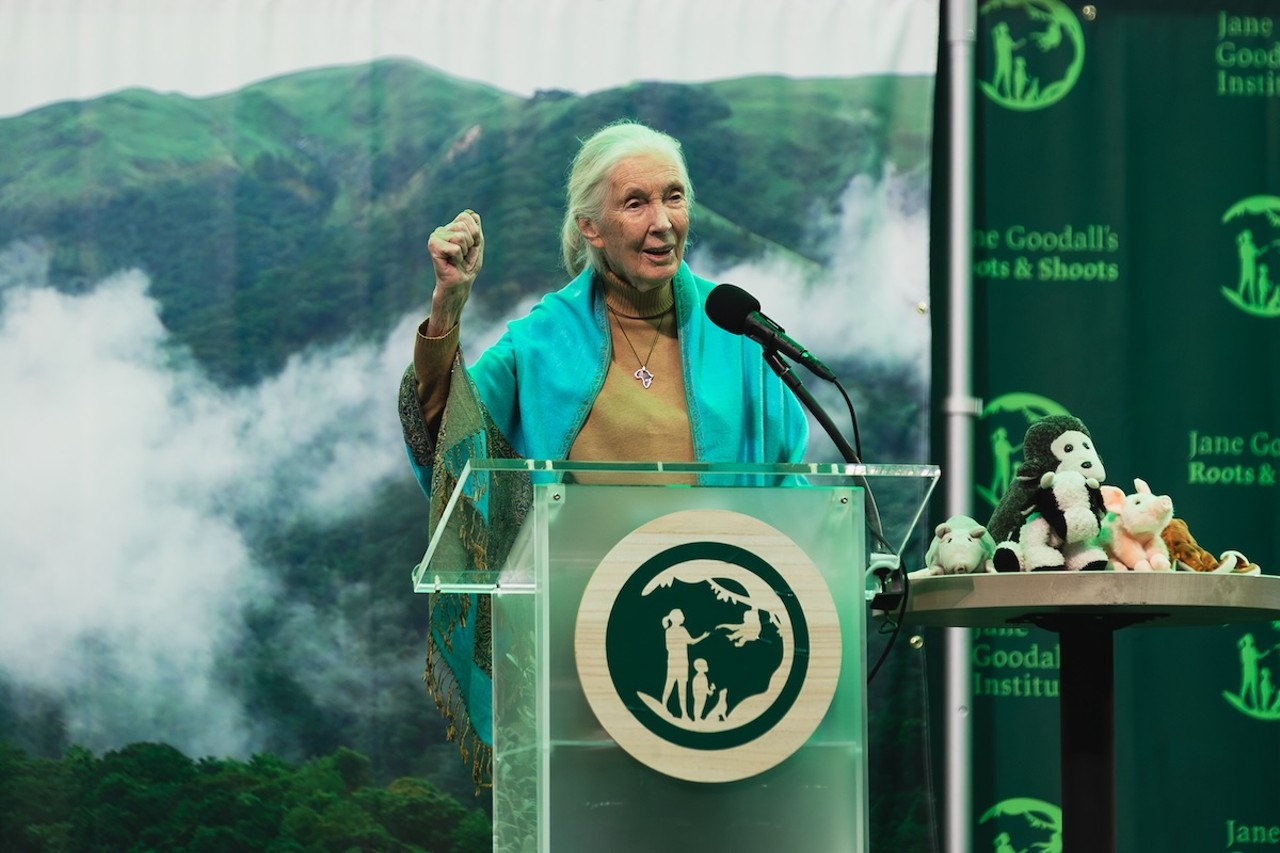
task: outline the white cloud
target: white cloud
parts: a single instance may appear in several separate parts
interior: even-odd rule
[[[111,276],[86,294],[69,295],[43,286],[39,248],[25,243],[0,253],[0,384],[9,399],[0,433],[0,673],[66,701],[71,739],[92,747],[114,747],[135,738],[165,740],[193,754],[243,754],[257,735],[233,694],[218,682],[218,667],[240,638],[245,607],[269,602],[277,590],[250,552],[240,520],[303,515],[331,519],[360,509],[378,485],[395,473],[407,476],[395,410],[395,387],[412,345],[392,338],[384,349],[354,346],[296,356],[278,376],[242,391],[219,390],[173,348],[140,272]]]
[[[700,273],[738,285],[755,296],[766,314],[823,361],[904,362],[918,366],[920,375],[927,375],[931,332],[930,316],[919,309],[928,304],[929,211],[905,188],[909,180],[890,171],[878,181],[861,174],[848,185],[841,197],[841,213],[826,247],[832,260],[820,270],[781,251],[758,261]]]

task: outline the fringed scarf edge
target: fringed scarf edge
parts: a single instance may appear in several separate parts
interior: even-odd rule
[[[456,674],[445,657],[438,650],[434,630],[428,633],[427,650],[423,680],[438,711],[446,722],[446,739],[458,746],[460,756],[464,764],[469,764],[477,791],[492,787],[493,747],[483,740],[472,723],[470,713]],[[441,634],[446,637],[452,634],[453,623]],[[464,602],[462,609],[464,620],[467,606]]]

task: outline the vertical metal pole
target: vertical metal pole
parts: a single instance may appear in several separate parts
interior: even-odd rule
[[[948,515],[972,515],[973,474],[972,465],[974,424],[982,408],[972,391],[972,272],[974,47],[976,39],[976,0],[948,0],[946,43],[950,84],[949,195],[949,262],[948,273],[950,358],[948,364],[948,388],[945,402],[947,479],[946,498]],[[947,853],[970,853],[973,840],[971,718],[972,693],[971,634],[967,629],[950,628],[946,632],[946,735],[944,836]]]

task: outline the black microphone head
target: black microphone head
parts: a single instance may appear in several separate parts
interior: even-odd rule
[[[715,287],[708,295],[705,304],[705,311],[713,323],[725,330],[735,334],[745,334],[749,317],[760,309],[760,303],[757,299],[744,290],[732,284],[723,283]]]

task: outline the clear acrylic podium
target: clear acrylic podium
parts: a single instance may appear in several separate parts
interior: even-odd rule
[[[870,588],[869,557],[907,547],[940,473],[933,465],[796,465],[621,463],[472,459],[463,470],[413,574],[415,592],[491,596],[493,693],[493,818],[495,851],[558,853],[608,850],[867,851],[866,611]],[[787,630],[810,641],[786,661],[790,677],[771,693],[773,704],[749,725],[735,727],[708,709],[686,710],[687,685],[679,684],[679,705],[635,700],[643,691],[609,691],[626,679],[613,670],[646,671],[644,648],[663,643],[658,627],[647,641],[651,619],[629,627],[620,610],[587,606],[602,590],[621,597],[632,585],[628,567],[654,575],[643,594],[700,589],[680,573],[723,546],[767,575],[777,565],[782,598],[771,599]],[[699,632],[710,649],[765,648],[770,621],[751,632],[710,625]],[[718,601],[739,600],[744,587],[713,583]],[[668,715],[647,730],[629,718]],[[883,533],[879,540],[868,536],[867,510]],[[662,667],[645,687],[657,696]],[[798,609],[805,600],[824,602],[808,611]],[[814,583],[787,575],[816,573]],[[656,758],[644,752],[657,740]]]

